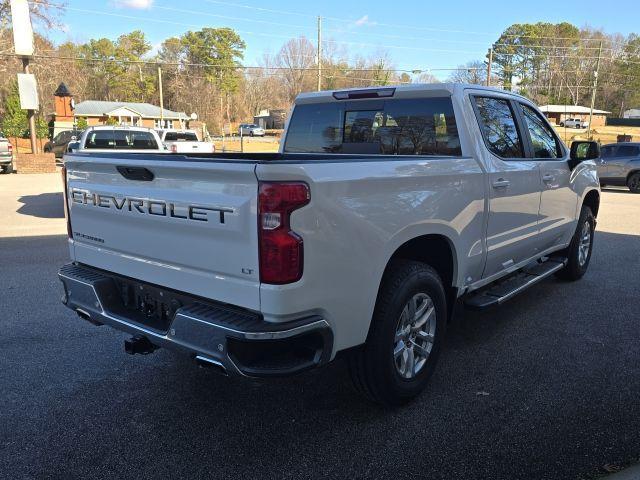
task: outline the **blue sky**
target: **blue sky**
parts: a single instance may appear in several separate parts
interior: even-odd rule
[[[324,39],[339,51],[345,49],[351,54],[371,55],[386,52],[398,69],[421,70],[432,69],[436,77],[443,78],[449,73],[437,69],[451,68],[471,60],[483,58],[489,46],[507,26],[513,23],[566,21],[581,26],[600,28],[606,32],[626,35],[634,31],[640,33],[640,7],[637,0],[618,0],[609,4],[601,0],[561,1],[540,0],[517,2],[454,0],[450,1],[410,0],[389,2],[330,0],[312,2],[294,0],[66,0],[67,10],[59,17],[64,26],[61,30],[45,32],[53,41],[60,42],[67,40],[81,41],[101,37],[113,38],[135,29],[142,29],[156,47],[165,38],[204,27],[233,27],[247,43],[244,65],[256,65],[265,52],[275,53],[288,38],[304,35],[316,42],[316,15],[323,16]]]

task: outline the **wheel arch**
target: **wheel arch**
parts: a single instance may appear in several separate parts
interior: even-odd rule
[[[450,238],[442,234],[424,234],[412,238],[397,247],[386,263],[383,274],[378,287],[378,297],[392,261],[399,259],[416,261],[426,263],[436,270],[442,281],[447,298],[449,317],[453,311],[453,306],[456,299],[458,290],[455,286],[458,272],[458,263],[455,245]]]
[[[584,206],[588,206],[591,210],[594,216],[597,217],[599,209],[600,203],[600,194],[598,190],[594,189],[588,192],[585,196],[582,203]]]

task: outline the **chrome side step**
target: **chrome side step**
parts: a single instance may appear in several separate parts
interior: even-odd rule
[[[553,257],[543,262],[537,262],[522,269],[507,278],[468,295],[464,300],[464,305],[467,309],[474,310],[481,310],[501,304],[560,270],[567,264],[567,258]]]

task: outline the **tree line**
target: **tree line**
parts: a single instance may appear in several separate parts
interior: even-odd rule
[[[243,66],[246,42],[232,28],[204,28],[165,39],[155,52],[141,29],[121,35],[116,39],[100,38],[83,43],[67,42],[57,45],[41,35],[36,35],[36,54],[31,67],[37,78],[41,105],[38,126],[40,135],[47,130],[42,126],[53,109],[53,93],[60,82],[64,82],[78,101],[89,99],[159,103],[158,82],[158,65],[162,71],[164,108],[189,113],[196,112],[212,133],[219,133],[225,123],[248,121],[262,109],[288,109],[298,93],[317,89],[316,45],[303,36],[287,40],[275,54],[265,54],[257,65]],[[640,37],[634,34],[626,37],[560,23],[512,24],[493,43],[491,85],[520,92],[538,103],[589,104],[596,66],[600,72],[596,107],[612,111],[616,116],[624,109],[640,106]],[[391,55],[385,52],[368,57],[351,55],[346,49],[326,46],[322,55],[322,89],[334,89],[403,83],[439,81],[431,75],[396,71]],[[15,73],[22,71],[19,58],[0,56],[0,113],[3,129],[17,129],[23,120],[16,103]],[[460,66],[449,76],[448,81],[483,84],[487,82],[487,56]],[[9,26],[4,21],[0,33],[0,52],[12,51],[12,38]],[[51,17],[41,10],[39,14],[50,22]],[[2,8],[6,0],[0,0],[0,21],[3,14]]]

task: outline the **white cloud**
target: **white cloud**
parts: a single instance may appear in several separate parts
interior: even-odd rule
[[[354,25],[358,27],[376,25],[376,22],[369,19],[368,15],[365,15],[360,18],[354,22]]]
[[[151,8],[154,0],[115,0],[114,3],[117,8],[122,8],[139,9],[139,10]]]

